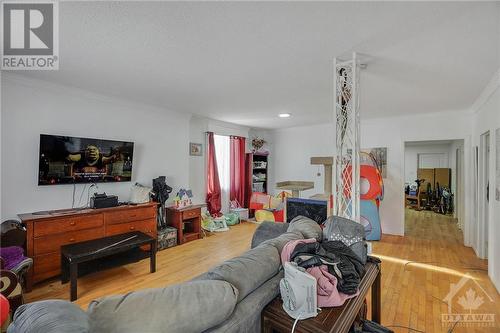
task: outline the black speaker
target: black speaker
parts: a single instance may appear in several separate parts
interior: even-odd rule
[[[115,207],[119,205],[118,202],[118,197],[114,195],[110,195],[110,196],[106,195],[106,193],[98,194],[96,193],[90,200],[90,207],[95,209]]]

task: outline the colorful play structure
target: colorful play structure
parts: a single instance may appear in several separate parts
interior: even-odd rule
[[[383,199],[384,189],[383,181],[380,169],[375,159],[371,154],[364,152],[360,152],[359,156],[360,170],[360,178],[359,182],[360,192],[360,222],[365,228],[366,240],[380,240],[381,236],[381,227],[379,209],[380,203]],[[331,172],[331,169],[327,169],[326,166],[333,161],[333,157],[318,157],[310,159],[312,164],[325,164],[325,191],[331,190],[331,183],[327,181],[331,179],[331,174],[328,177],[327,172]],[[346,179],[344,190],[344,195],[349,198],[352,185],[351,187],[350,179],[352,179],[352,172],[351,167],[349,164],[344,170],[343,174]],[[313,159],[317,163],[312,163]],[[328,190],[326,186],[330,186]]]
[[[381,236],[381,226],[379,210],[380,204],[383,199],[384,191],[383,179],[380,170],[374,157],[370,154],[360,151],[360,222],[365,228],[366,240],[380,240]],[[255,217],[258,222],[267,221],[284,222],[284,216],[285,202],[287,197],[298,197],[298,192],[304,190],[306,184],[308,189],[313,188],[314,182],[286,181],[277,184],[277,188],[291,190],[295,193],[295,196],[284,190],[274,197],[268,194],[262,193],[253,193],[250,202],[250,209],[255,211]],[[324,171],[325,185],[323,194],[317,194],[311,197],[313,200],[328,200],[330,208],[333,208],[332,187],[331,183],[332,177],[332,171],[333,157],[311,157],[311,165],[325,165]],[[347,179],[351,179],[351,170],[348,165],[343,172]],[[346,182],[344,190],[346,196],[350,196],[350,182]]]
[[[372,155],[361,151],[360,156],[360,222],[365,228],[366,240],[380,240],[382,231],[379,211],[380,203],[383,199],[384,193],[384,186],[381,173],[376,161]]]

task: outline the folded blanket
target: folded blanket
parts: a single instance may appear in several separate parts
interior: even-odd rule
[[[24,252],[23,248],[16,246],[11,246],[9,247],[1,247],[0,250],[0,256],[4,261],[4,269],[9,270],[10,270],[15,267],[24,260],[28,258],[24,256]]]

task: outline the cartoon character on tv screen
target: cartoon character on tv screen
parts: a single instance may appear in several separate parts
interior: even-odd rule
[[[86,146],[85,151],[81,152],[67,155],[67,160],[73,163],[73,172],[77,174],[83,173],[84,174],[94,174],[103,173],[105,174],[107,170],[106,166],[115,162],[120,159],[120,154],[118,150],[113,152],[110,156],[103,155],[97,146],[90,144]]]

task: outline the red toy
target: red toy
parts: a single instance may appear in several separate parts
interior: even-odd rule
[[[8,318],[9,317],[10,307],[9,301],[4,296],[0,294],[0,322],[2,326]]]

